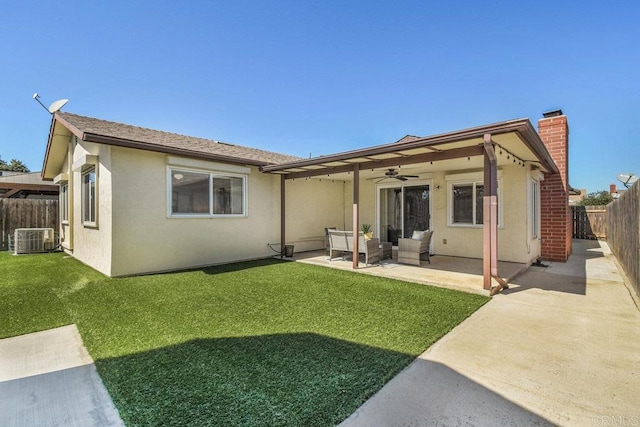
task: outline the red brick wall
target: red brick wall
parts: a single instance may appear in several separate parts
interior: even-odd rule
[[[569,188],[568,181],[568,144],[569,130],[566,116],[561,115],[538,120],[538,132],[560,172],[556,174],[545,174],[545,178],[541,185],[541,237],[542,241],[541,250],[543,259],[551,261],[566,261],[571,253],[572,246],[573,221],[571,208],[568,203],[568,192]]]

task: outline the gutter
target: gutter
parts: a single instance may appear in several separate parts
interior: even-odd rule
[[[128,148],[141,149],[141,150],[157,152],[201,159],[220,161],[241,165],[265,166],[269,164],[261,161],[244,158],[240,159],[236,157],[214,154],[205,153],[198,151],[189,150],[136,141],[89,133],[83,133],[81,139],[84,141]]]

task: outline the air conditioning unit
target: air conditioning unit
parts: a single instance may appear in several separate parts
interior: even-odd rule
[[[14,245],[14,254],[26,254],[48,252],[56,248],[54,230],[51,228],[21,228],[19,229],[15,229],[13,247]]]

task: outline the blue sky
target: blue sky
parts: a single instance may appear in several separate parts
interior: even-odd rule
[[[327,154],[395,141],[406,134],[428,135],[527,116],[535,125],[542,112],[562,108],[570,123],[570,185],[592,191],[607,189],[621,171],[640,174],[640,78],[640,1],[462,1],[458,2],[349,0],[299,1],[152,1],[68,2],[1,2],[0,49],[3,54],[0,84],[2,97],[0,155],[3,160],[20,159],[32,170],[41,170],[51,118],[31,97],[37,91],[46,105],[59,98],[71,99],[63,111],[302,156]]]

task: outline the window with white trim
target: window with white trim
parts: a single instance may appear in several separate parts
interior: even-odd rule
[[[539,222],[539,182],[533,179],[531,182],[531,234],[532,238],[538,238]]]
[[[172,171],[171,177],[172,195],[172,203],[171,214],[209,214],[210,206],[209,194],[210,176],[209,174],[180,171]]]
[[[484,186],[483,181],[458,181],[449,183],[449,226],[481,226],[483,223],[483,206]],[[502,224],[502,216],[499,208],[498,211],[498,225]],[[500,186],[498,181],[498,203],[500,200]]]
[[[243,206],[243,192],[244,185],[243,178],[239,177],[228,177],[213,175],[213,215],[242,215],[244,211]]]
[[[65,182],[60,184],[60,192],[59,196],[60,210],[60,218],[62,223],[68,223],[69,216],[68,215],[68,206],[69,198],[68,194],[69,190],[69,186],[67,182]]]
[[[170,201],[171,205],[169,211],[170,216],[209,216],[213,217],[224,216],[246,216],[246,176],[242,175],[216,173],[170,168]]]
[[[96,223],[97,199],[96,188],[96,166],[87,167],[82,173],[81,178],[81,192],[82,214],[82,220],[84,224],[94,226]]]
[[[454,224],[466,224],[477,225],[483,223],[483,211],[482,207],[483,185],[475,183],[467,184],[452,184],[452,215]]]

